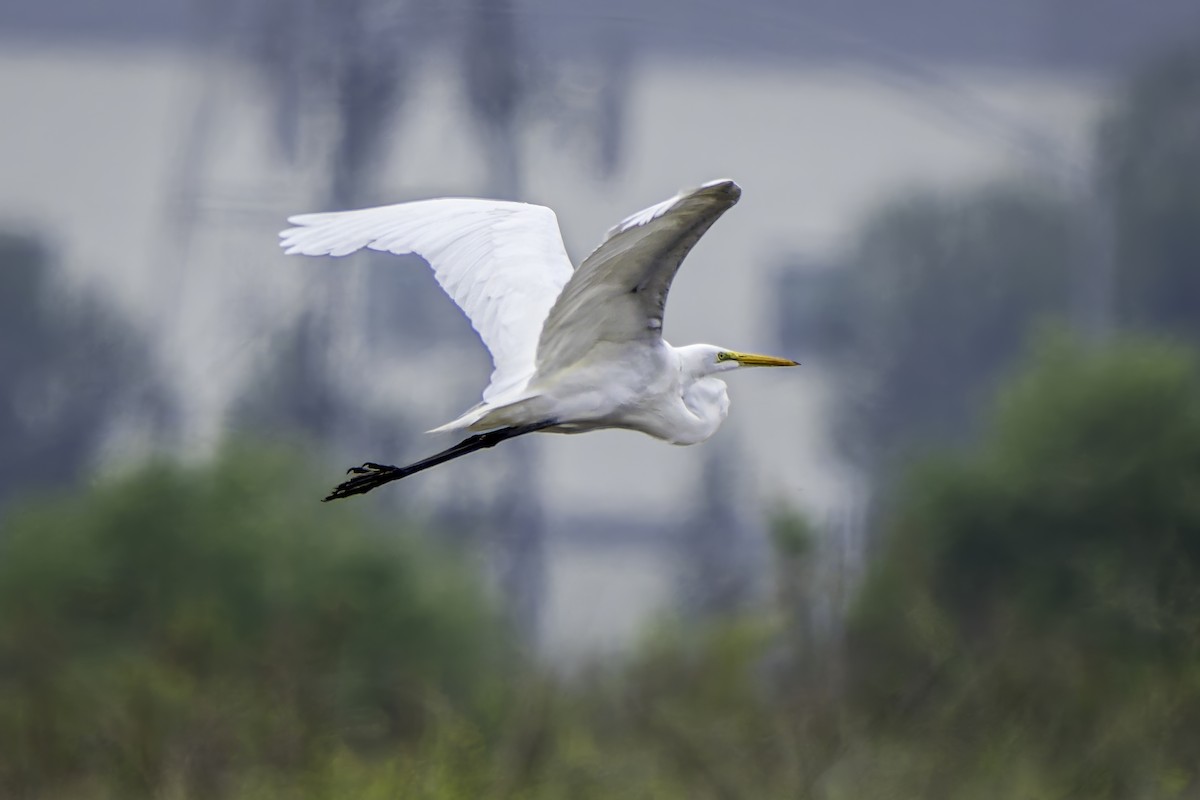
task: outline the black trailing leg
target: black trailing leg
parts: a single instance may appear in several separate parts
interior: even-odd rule
[[[474,435],[443,451],[409,465],[401,467],[367,462],[358,467],[352,467],[347,471],[356,477],[339,484],[322,502],[363,494],[390,482],[401,479],[453,459],[469,454],[478,450],[492,447],[505,440],[553,426],[558,422],[553,420],[521,426],[509,427]]]

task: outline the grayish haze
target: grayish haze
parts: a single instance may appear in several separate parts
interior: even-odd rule
[[[1015,0],[999,3],[982,0],[921,0],[900,4],[877,0],[747,0],[738,4],[703,0],[610,0],[601,4],[584,0],[529,0],[515,5],[522,29],[540,50],[570,53],[594,43],[597,27],[617,29],[640,50],[700,54],[715,46],[733,48],[718,55],[733,59],[766,56],[823,58],[876,49],[959,63],[1094,69],[1121,67],[1197,24],[1200,8],[1189,0],[1160,0],[1150,5],[1111,0]],[[102,4],[89,0],[51,0],[0,5],[0,31],[9,40],[31,40],[175,45],[200,42],[207,27],[196,19],[205,9],[231,10],[238,2],[206,4],[193,0],[122,0]],[[463,2],[426,2],[429,6],[442,6],[451,15],[462,14]]]
[[[345,3],[57,0],[0,5],[0,176],[0,227],[43,236],[75,282],[97,287],[151,336],[180,408],[178,430],[161,437],[126,419],[114,427],[106,453],[116,462],[158,447],[201,458],[232,430],[254,428],[238,416],[298,329],[298,374],[275,410],[304,393],[329,392],[327,407],[292,409],[306,438],[323,444],[331,481],[351,462],[415,457],[442,445],[417,435],[471,406],[489,371],[482,348],[418,264],[374,257],[339,263],[282,258],[274,239],[288,213],[448,194],[515,196],[556,208],[570,253],[578,259],[619,219],[684,187],[727,175],[742,183],[745,198],[706,237],[679,274],[665,325],[674,344],[707,341],[766,353],[780,349],[778,277],[798,265],[827,265],[854,238],[857,224],[889,194],[918,185],[950,191],[1002,172],[1049,175],[1071,187],[1086,160],[1093,124],[1115,72],[1200,26],[1200,3],[1033,0],[1014,2],[759,0],[741,3],[673,0]],[[817,519],[843,563],[857,563],[865,482],[839,455],[828,431],[836,363],[817,352],[786,353],[806,363],[796,374],[741,374],[730,379],[733,410],[726,429],[708,445],[683,450],[624,433],[551,438],[509,447],[390,488],[383,503],[474,531],[518,613],[547,650],[571,654],[622,646],[652,611],[669,605],[677,587],[708,585],[714,559],[744,572],[742,603],[760,593],[766,512],[782,505]],[[738,560],[701,535],[707,522],[736,533]]]

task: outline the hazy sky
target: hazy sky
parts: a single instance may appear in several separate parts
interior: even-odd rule
[[[1200,26],[1200,2],[1163,0],[1141,7],[1104,0],[982,2],[915,0],[900,10],[885,0],[611,0],[512,0],[534,56],[623,39],[635,56],[624,101],[623,156],[614,174],[601,181],[550,124],[533,125],[524,138],[523,198],[557,207],[569,250],[585,254],[609,224],[686,186],[729,175],[747,190],[742,203],[705,238],[676,283],[667,325],[672,342],[707,341],[769,352],[775,336],[768,286],[786,257],[826,253],[851,234],[862,215],[891,192],[916,185],[950,188],[1033,166],[1027,153],[978,117],[981,104],[1077,156],[1086,148],[1097,104],[1115,71],[1154,42],[1169,43]],[[319,158],[286,163],[274,151],[267,88],[243,63],[176,46],[199,28],[197,10],[228,8],[221,0],[51,0],[0,5],[0,105],[17,110],[0,129],[0,221],[45,235],[72,274],[106,286],[153,327],[197,418],[216,430],[230,393],[257,368],[256,358],[297,305],[330,306],[317,291],[334,265],[281,257],[274,237],[287,213],[312,210]],[[671,518],[687,505],[708,452],[749,453],[743,473],[753,509],[778,501],[820,511],[836,510],[856,496],[830,453],[823,421],[833,397],[821,366],[803,353],[785,353],[807,363],[792,375],[742,375],[731,380],[734,416],[708,450],[672,448],[626,432],[540,440],[543,503],[552,517],[635,514],[644,521]],[[488,171],[444,51],[423,65],[388,149],[372,168],[387,199],[480,191]],[[411,424],[432,428],[471,405],[488,372],[484,353],[472,339],[469,354],[455,354],[462,385],[433,380],[448,370],[438,361],[371,362],[371,386],[412,410]],[[587,605],[623,632],[663,590],[623,558],[571,560],[564,556],[550,576],[550,593],[598,583],[612,587],[611,603],[591,595]],[[502,452],[406,486],[410,498],[451,496],[464,479],[506,463]],[[928,62],[952,81],[915,89],[902,72]],[[194,202],[191,235],[182,237],[180,197]],[[594,637],[597,625],[572,618],[560,628]],[[437,295],[437,314],[452,317],[451,303]],[[285,10],[292,0],[261,0]],[[568,597],[551,609],[581,605]],[[1108,74],[1076,71],[1103,65]],[[237,16],[216,16],[232,28]],[[444,3],[454,13],[466,0]]]
[[[1200,4],[1192,0],[1155,0],[1151,3],[1131,3],[1124,0],[917,0],[900,3],[883,0],[667,0],[514,0],[513,6],[523,18],[522,29],[544,49],[573,49],[593,41],[599,31],[614,30],[646,51],[678,50],[705,51],[736,58],[763,56],[812,57],[861,54],[863,49],[882,48],[915,56],[1002,65],[1035,64],[1071,67],[1126,67],[1150,48],[1200,32]],[[222,19],[232,18],[230,7],[248,8],[271,0],[44,0],[0,3],[0,38],[24,40],[37,37],[122,41],[187,40],[198,36],[202,15],[218,10]],[[408,0],[408,4],[429,3],[453,15],[467,4],[464,0]]]

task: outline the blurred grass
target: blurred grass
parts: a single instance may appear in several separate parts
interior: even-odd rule
[[[0,794],[18,798],[684,798],[1184,798],[1200,789],[1200,378],[1194,354],[1181,346],[1131,339],[1098,351],[1049,335],[1003,394],[979,448],[938,458],[915,471],[888,507],[883,550],[855,597],[846,638],[813,627],[809,613],[821,544],[817,530],[795,515],[780,514],[775,535],[779,590],[772,606],[743,617],[654,628],[631,660],[564,678],[521,656],[465,561],[407,527],[382,526],[348,505],[318,505],[319,487],[287,453],[229,449],[210,465],[153,464],[79,494],[34,500],[5,519],[0,544]]]
[[[261,767],[302,772],[342,746],[365,752],[419,739],[434,723],[433,701],[484,710],[508,658],[498,624],[472,576],[447,554],[434,551],[411,531],[384,529],[347,509],[322,507],[317,482],[297,478],[297,464],[284,453],[230,449],[211,465],[190,468],[160,462],[75,497],[50,497],[9,515],[0,542],[0,779],[13,795],[99,780],[121,795],[156,795],[168,784],[187,796],[221,795],[232,774]]]

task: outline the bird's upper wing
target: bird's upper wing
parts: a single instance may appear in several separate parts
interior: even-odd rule
[[[495,370],[483,395],[485,401],[521,387],[534,373],[538,337],[550,308],[573,272],[553,210],[546,207],[522,203],[464,198],[442,198],[350,211],[297,215],[287,220],[296,226],[280,233],[281,243],[288,254],[345,256],[364,247],[396,254],[417,254],[430,264],[441,287],[462,308],[492,355]]]
[[[719,216],[738,201],[741,191],[733,181],[719,179],[634,214],[609,231],[603,243],[585,259],[566,284],[545,321],[538,344],[537,357],[539,373],[545,375],[572,365],[598,341],[620,342],[661,338],[665,302],[673,279],[684,257]]]

